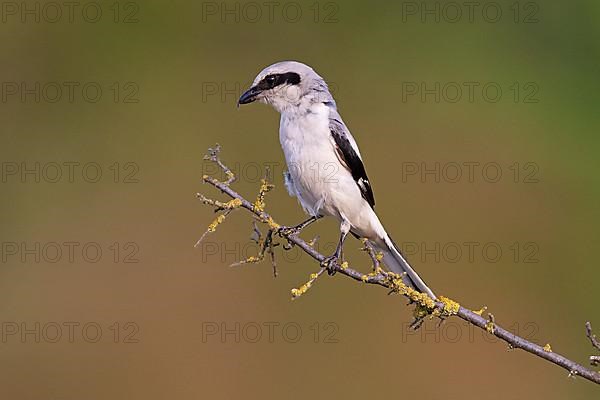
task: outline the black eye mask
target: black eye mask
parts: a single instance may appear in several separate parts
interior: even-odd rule
[[[296,85],[300,83],[301,79],[298,73],[292,72],[277,74],[273,74],[269,75],[264,78],[257,84],[256,88],[260,90],[265,90],[272,89],[283,84]]]

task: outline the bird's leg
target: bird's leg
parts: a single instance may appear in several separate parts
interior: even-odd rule
[[[338,266],[342,255],[343,244],[350,230],[350,224],[346,221],[342,221],[340,228],[341,232],[339,241],[335,251],[331,256],[327,257],[321,262],[321,266],[327,269],[329,275],[334,275],[336,271],[336,263]]]
[[[312,216],[298,225],[290,227],[281,227],[279,230],[279,234],[287,236],[299,234],[303,229],[307,227],[314,222],[323,217],[321,216],[323,215],[318,215],[316,216]]]

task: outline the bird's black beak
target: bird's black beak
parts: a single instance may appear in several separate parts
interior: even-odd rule
[[[251,103],[255,101],[257,97],[262,91],[256,87],[252,87],[244,93],[241,96],[238,101],[238,108],[240,104],[246,104]]]

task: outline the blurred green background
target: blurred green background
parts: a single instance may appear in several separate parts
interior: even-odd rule
[[[54,23],[56,8],[43,2],[3,3],[1,28],[2,138],[0,313],[2,317],[0,384],[7,399],[308,398],[418,397],[428,399],[588,399],[597,397],[597,387],[551,364],[506,346],[452,318],[439,328],[434,320],[414,334],[406,328],[413,318],[403,299],[340,277],[322,277],[304,298],[291,302],[289,293],[319,267],[306,256],[278,251],[279,278],[273,279],[269,263],[229,269],[228,265],[255,252],[250,242],[251,218],[237,211],[198,248],[192,247],[215,215],[195,198],[195,192],[222,199],[211,187],[201,184],[201,175],[215,170],[201,158],[208,147],[220,142],[224,161],[240,173],[235,189],[252,198],[257,193],[259,170],[271,164],[276,188],[267,198],[268,210],[283,224],[295,224],[305,216],[282,186],[283,157],[278,140],[278,115],[264,104],[235,108],[236,99],[264,66],[288,58],[309,64],[330,82],[343,117],[358,141],[375,193],[378,213],[397,242],[403,243],[417,269],[434,290],[476,310],[486,304],[500,324],[585,364],[592,350],[584,334],[584,321],[591,320],[600,329],[597,306],[600,280],[597,266],[599,208],[599,7],[597,2],[483,2],[470,13],[463,3],[407,2],[275,2],[271,7],[262,3],[149,1],[141,3],[80,3],[70,18],[68,7],[58,4],[63,17]],[[324,220],[303,233],[307,239],[320,234],[320,249],[329,252],[338,232],[335,221]],[[346,257],[367,271],[368,261],[353,238],[346,244]],[[503,91],[497,102],[483,96],[482,87],[490,83]],[[486,173],[481,168],[489,163],[500,168],[501,178],[494,184]],[[440,97],[406,92],[423,84],[436,91]],[[453,183],[451,166],[462,165],[462,177]],[[464,82],[477,82],[472,102]],[[478,163],[471,181],[464,163]],[[441,178],[421,172],[439,165]],[[465,243],[476,242],[473,257],[468,257]],[[67,82],[75,82],[72,100],[68,97]],[[452,87],[465,89],[457,99]],[[75,168],[71,180],[65,163]],[[65,242],[75,249],[70,259]],[[417,165],[416,175],[405,173]]]

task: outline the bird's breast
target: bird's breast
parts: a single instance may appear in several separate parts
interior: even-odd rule
[[[327,214],[335,214],[334,210],[329,209],[330,200],[333,193],[337,192],[340,185],[340,169],[344,169],[337,158],[329,130],[329,119],[314,112],[302,118],[286,118],[282,116],[280,128],[280,139],[293,185],[300,202],[307,211],[312,214],[322,213]]]
[[[290,173],[301,180],[305,180],[310,177],[319,177],[335,166],[337,161],[329,129],[329,122],[328,117],[314,113],[298,118],[288,118],[282,117],[280,128],[280,139]],[[306,183],[312,183],[312,179]]]

